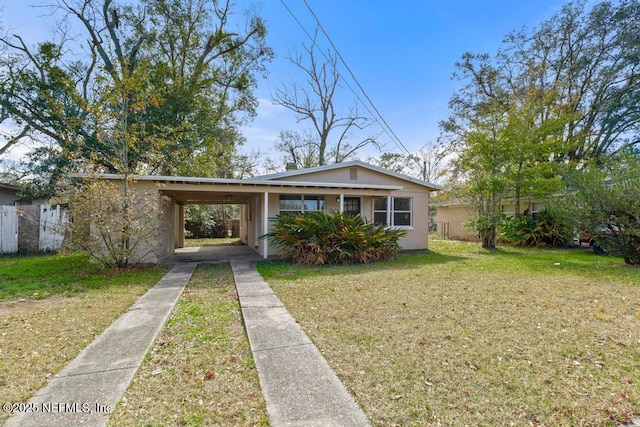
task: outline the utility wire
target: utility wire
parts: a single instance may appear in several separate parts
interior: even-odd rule
[[[408,149],[404,145],[377,108],[355,76],[350,67],[349,67],[330,37],[322,25],[319,19],[306,0],[303,0],[307,8],[315,20],[317,24],[329,42],[331,46],[341,61],[351,77],[376,113],[379,119],[384,123],[384,127],[393,135],[396,145],[410,155],[411,154]]]
[[[366,103],[362,100],[359,95],[349,83],[343,77],[342,80],[374,119],[381,127],[386,134],[392,139],[396,146],[409,155],[412,155],[389,125],[356,78],[354,74],[340,53],[324,28],[306,0],[302,0],[316,22],[318,27],[323,33],[331,45],[337,56],[345,67],[356,84],[368,102]],[[288,6],[284,0],[280,0],[282,4],[310,40],[314,41],[314,38],[292,10]],[[328,60],[330,60],[322,49],[320,49],[322,55]],[[368,105],[372,107],[376,114],[372,112]]]
[[[386,129],[379,122],[375,117],[375,114],[371,110],[367,104],[363,101],[359,95],[347,80],[338,73],[339,77],[364,107],[367,111],[381,127],[385,133],[391,137]],[[311,41],[315,44],[315,37],[310,34],[310,33],[298,18],[295,14],[287,5],[284,0],[280,0],[283,5],[287,10],[292,17]],[[327,54],[323,49],[319,49],[320,53],[327,61],[331,62],[335,59],[330,58]]]

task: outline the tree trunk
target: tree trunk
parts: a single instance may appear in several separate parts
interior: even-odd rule
[[[496,228],[497,227],[494,226],[490,227],[490,229],[485,232],[484,231],[481,235],[482,241],[482,248],[491,250],[496,248]]]
[[[516,185],[515,188],[515,218],[518,219],[521,217],[520,198],[521,200],[521,190],[520,185]]]

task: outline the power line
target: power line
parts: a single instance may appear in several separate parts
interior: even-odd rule
[[[361,99],[359,95],[347,80],[345,80],[338,72],[338,75],[344,83],[358,100],[362,104],[369,114],[379,125],[379,121],[375,118],[375,114],[371,110],[367,104]],[[287,5],[284,0],[280,0],[283,5],[287,10],[292,17],[311,41],[315,44],[315,37],[311,35],[302,22],[298,18],[295,14]],[[332,58],[328,57],[324,50],[319,49],[320,53],[327,61],[332,62],[333,60]],[[391,137],[385,128],[381,125],[380,125],[385,133]]]
[[[397,135],[389,125],[359,82],[328,34],[320,22],[318,18],[306,0],[303,0],[307,8],[315,20],[317,25],[329,42],[332,48],[351,77],[366,99],[367,103],[362,100],[359,95],[349,83],[348,81],[342,78],[343,81],[365,108],[368,112],[381,127],[384,132],[392,139],[396,146],[409,155],[412,155]],[[280,0],[285,8],[307,36],[310,40],[314,41],[314,38],[292,10],[288,6],[284,0]],[[330,60],[321,48],[321,54],[328,60]],[[375,111],[375,115],[371,110],[368,105]]]
[[[384,123],[384,127],[393,135],[396,145],[408,154],[411,154],[408,149],[404,145],[377,108],[364,89],[355,76],[351,69],[347,64],[343,57],[324,28],[315,13],[306,0],[303,1],[315,20],[317,24],[329,42],[338,57],[341,61],[351,77],[374,110],[379,118]]]

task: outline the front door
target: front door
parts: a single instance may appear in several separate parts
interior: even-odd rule
[[[343,203],[344,212],[350,215],[354,216],[361,213],[361,199],[358,197],[344,197],[344,205]]]

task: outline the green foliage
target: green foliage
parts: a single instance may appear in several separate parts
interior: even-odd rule
[[[571,238],[571,228],[555,215],[551,210],[546,209],[539,212],[535,217],[523,216],[519,218],[513,217],[506,218],[500,229],[500,236],[503,241],[518,246],[549,246],[553,247],[564,244]]]
[[[574,173],[570,180],[574,193],[569,201],[581,229],[600,237],[596,239],[599,245],[611,255],[622,257],[627,264],[640,265],[640,158],[637,153],[626,151],[606,159],[602,159],[599,163],[587,165]]]
[[[201,238],[222,238],[228,236],[228,232],[231,228],[231,224],[234,219],[239,219],[240,210],[238,205],[187,205],[185,208],[185,228],[190,233],[188,237]]]
[[[89,254],[92,258],[102,265],[123,268],[142,262],[157,249],[158,237],[161,213],[160,206],[161,201],[155,188],[149,190],[131,189],[126,181],[111,182],[99,179],[95,180],[87,179],[84,183],[67,191],[66,196],[70,198],[71,220],[67,227],[70,238],[65,249],[69,251],[81,251]]]
[[[639,143],[640,119],[637,107],[640,98],[639,57],[640,52],[638,16],[640,12],[640,0],[624,0],[620,2],[603,1],[588,8],[585,1],[569,2],[554,16],[533,30],[524,30],[510,34],[505,39],[505,47],[494,55],[465,53],[454,76],[463,84],[450,100],[451,116],[441,125],[458,157],[454,161],[457,182],[461,190],[458,195],[470,201],[476,211],[483,247],[495,247],[493,227],[483,227],[499,211],[501,198],[505,195],[516,198],[516,217],[520,216],[519,201],[523,196],[546,196],[559,192],[567,164],[601,158]]]
[[[38,186],[53,185],[57,178],[70,170],[86,171],[88,164],[102,171],[114,173],[196,174],[206,176],[230,175],[228,168],[242,139],[238,128],[254,115],[257,102],[252,92],[256,85],[256,75],[265,72],[264,64],[273,54],[264,43],[266,31],[261,19],[249,12],[241,16],[229,2],[193,0],[90,1],[70,0],[52,5],[53,14],[63,22],[75,20],[80,36],[75,38],[63,37],[64,43],[45,42],[33,47],[28,46],[19,35],[0,39],[0,49],[7,49],[7,54],[0,57],[0,108],[5,116],[22,127],[26,126],[32,139],[45,142],[23,167],[25,176],[33,176]],[[73,56],[63,55],[65,51],[75,52]]]
[[[311,266],[316,265],[366,263],[391,259],[397,254],[400,249],[398,242],[399,238],[405,235],[405,231],[367,222],[359,215],[353,216],[343,213],[310,212],[302,215],[278,215],[273,221],[273,231],[264,236],[280,249],[282,258],[286,261],[297,264]]]

